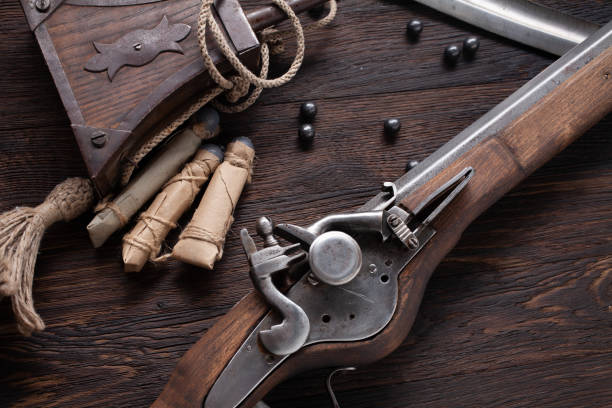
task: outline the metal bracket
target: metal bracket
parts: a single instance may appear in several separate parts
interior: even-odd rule
[[[247,18],[240,4],[237,0],[215,0],[213,7],[221,24],[228,38],[234,47],[238,57],[245,66],[252,70],[256,70],[259,63],[259,51],[260,43]]]
[[[414,233],[398,216],[394,214],[390,214],[386,220],[393,232],[400,240],[405,246],[411,249],[416,249],[419,245],[419,241]]]
[[[62,4],[64,0],[20,0],[25,15],[31,30],[31,31],[35,31],[38,26],[42,23]]]

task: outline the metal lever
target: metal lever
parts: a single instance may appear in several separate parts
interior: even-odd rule
[[[383,184],[382,191],[390,194],[390,198],[382,205],[382,209],[388,209],[388,208],[393,206],[395,203],[397,196],[397,189],[395,184],[391,182],[384,182]]]
[[[334,393],[331,383],[332,378],[336,373],[346,371],[355,371],[357,367],[346,367],[342,368],[339,368],[332,371],[328,376],[326,381],[326,385],[328,393],[331,399],[333,408],[340,408],[339,404]]]
[[[430,224],[455,198],[466,186],[474,174],[474,169],[471,167],[466,167],[451,179],[431,194],[419,204],[414,211],[415,219],[424,220],[418,225],[418,229],[424,227]]]
[[[332,387],[331,381],[333,377],[336,373],[347,371],[355,371],[357,367],[346,367],[340,368],[334,370],[327,376],[326,383],[326,387],[330,398],[332,403],[333,408],[340,408],[340,407]],[[271,408],[264,401],[260,401],[252,408]]]
[[[300,245],[296,244],[285,247],[281,247],[276,240],[271,236],[272,224],[268,218],[263,217],[258,220],[257,230],[263,237],[266,243],[266,247],[258,251],[254,242],[246,229],[241,230],[241,237],[243,246],[250,264],[250,277],[256,289],[263,295],[266,300],[283,318],[281,324],[273,325],[270,329],[259,331],[259,338],[266,349],[276,355],[287,355],[295,352],[300,349],[305,342],[310,331],[310,326],[308,317],[302,308],[289,299],[277,289],[272,280],[272,274],[287,270],[292,265],[306,257],[306,253],[302,251],[292,254]]]
[[[277,234],[292,242],[299,242],[304,249],[310,251],[310,265],[315,273],[317,269],[313,263],[313,247],[316,242],[322,241],[324,237],[332,231],[345,231],[355,233],[366,231],[375,231],[380,233],[383,242],[395,235],[406,248],[413,251],[419,248],[421,244],[417,236],[417,231],[427,227],[440,213],[465,187],[475,172],[472,167],[466,167],[446,183],[422,201],[413,212],[403,210],[396,202],[396,186],[392,183],[384,183],[383,190],[390,194],[390,198],[381,205],[377,206],[378,210],[345,214],[333,214],[325,217],[305,228],[289,224],[280,224],[274,229]],[[337,285],[346,283],[349,279],[341,279],[328,283]],[[325,253],[330,253],[329,248],[326,248]],[[347,244],[346,248],[353,248]],[[348,272],[345,276],[352,276]],[[342,251],[346,254],[350,251]],[[324,263],[332,265],[328,261]]]

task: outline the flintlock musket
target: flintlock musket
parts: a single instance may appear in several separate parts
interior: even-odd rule
[[[129,154],[157,129],[162,128],[191,101],[212,85],[201,56],[196,33],[200,0],[20,0],[30,27],[36,37],[68,115],[78,145],[89,174],[100,195],[108,193],[117,177],[119,167]],[[214,16],[230,45],[244,64],[254,70],[258,64],[260,44],[256,33],[283,21],[286,17],[281,10],[273,6],[267,6],[245,13],[237,0],[214,0]],[[207,42],[212,60],[221,72],[228,72],[229,68],[213,39],[207,33]],[[327,0],[287,0],[288,5],[298,13],[323,4]]]
[[[184,407],[224,408],[251,407],[279,382],[300,372],[318,367],[363,365],[382,358],[399,346],[412,326],[427,283],[435,268],[456,243],[467,226],[486,209],[530,174],[562,150],[612,110],[612,26],[610,22],[567,53],[501,103],[395,182],[384,184],[382,192],[353,213],[329,215],[305,228],[286,224],[273,225],[269,218],[258,220],[257,231],[265,241],[260,250],[245,229],[240,233],[250,267],[250,275],[256,290],[244,298],[212,327],[181,359],[161,394],[153,404],[155,408]],[[283,273],[294,282],[287,291],[278,287],[272,277]],[[289,244],[282,246],[275,236],[283,237]]]

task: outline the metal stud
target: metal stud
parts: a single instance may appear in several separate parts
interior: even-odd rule
[[[401,222],[401,220],[395,215],[393,214],[389,216],[388,219],[389,222],[392,227],[397,227]]]
[[[90,139],[93,145],[97,148],[101,148],[107,143],[108,139],[108,138],[105,132],[97,130],[98,131],[93,132]]]
[[[50,6],[50,0],[35,0],[35,5],[36,9],[40,12],[47,12]]]

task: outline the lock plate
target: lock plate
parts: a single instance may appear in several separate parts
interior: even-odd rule
[[[398,240],[382,242],[376,233],[362,233],[355,237],[363,251],[363,261],[360,271],[353,280],[343,286],[332,286],[321,283],[313,285],[309,280],[307,272],[289,291],[287,297],[302,307],[310,321],[310,332],[304,346],[322,342],[357,341],[373,336],[382,330],[392,318],[397,304],[398,290],[398,276],[410,261],[427,243],[436,234],[432,227],[426,226],[414,232],[420,244],[416,249],[408,249]],[[236,353],[214,385],[205,402],[204,408],[235,408],[279,365],[290,355],[278,356],[268,353],[258,342],[258,333],[280,323],[282,319],[274,312],[270,312],[259,323]]]
[[[399,275],[407,265],[431,239],[437,233],[431,226],[432,222],[457,196],[466,186],[474,174],[473,168],[466,167],[423,200],[413,211],[405,211],[397,207],[396,185],[385,182],[386,189],[391,188],[392,198],[386,199],[382,208],[376,211],[329,215],[305,229],[294,225],[282,224],[274,229],[292,242],[308,247],[320,236],[331,230],[350,229],[362,252],[361,268],[355,278],[340,286],[327,285],[312,279],[310,272],[303,275],[284,297],[279,291],[269,301],[276,299],[291,304],[307,317],[302,326],[295,326],[288,332],[308,332],[306,339],[300,348],[320,342],[346,342],[362,340],[376,335],[389,323],[397,307]],[[235,408],[291,354],[275,355],[260,345],[262,333],[281,323],[287,324],[291,319],[290,315],[279,316],[273,311],[266,315],[241,346],[213,386],[204,404],[204,408]],[[243,240],[252,271],[261,267],[256,258],[263,257],[268,260],[270,251],[289,251],[291,247],[282,247],[274,240],[273,245],[258,252],[247,231],[242,230]],[[408,242],[402,239],[407,234],[399,233],[392,240],[387,221],[391,228],[397,227],[396,218],[412,227],[410,235],[414,234]],[[267,241],[271,241],[269,228],[258,228],[263,231]],[[275,271],[287,270],[286,264],[282,263]]]

